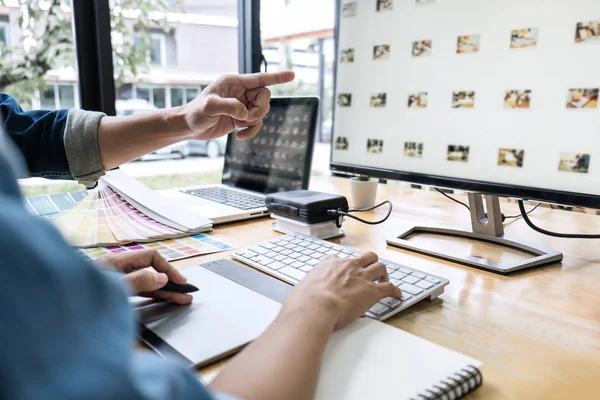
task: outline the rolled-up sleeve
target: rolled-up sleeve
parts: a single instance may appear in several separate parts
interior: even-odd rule
[[[98,127],[101,119],[105,114],[74,109],[68,112],[64,136],[64,145],[69,166],[72,177],[88,187],[94,186],[98,179],[105,174],[102,164],[98,142]]]
[[[98,143],[98,126],[101,119],[106,114],[73,109],[49,111],[39,110],[24,112],[13,97],[0,93],[0,113],[4,129],[18,147],[25,158],[28,170],[28,176],[52,179],[74,179],[89,187],[93,187],[97,181],[104,173]]]

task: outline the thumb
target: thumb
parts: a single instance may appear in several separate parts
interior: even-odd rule
[[[130,284],[136,294],[155,291],[165,286],[168,281],[167,275],[163,273],[156,274],[151,272],[147,270],[139,270],[129,274],[124,277]]]
[[[223,98],[216,95],[212,95],[206,99],[205,108],[205,114],[211,117],[226,115],[236,119],[244,121],[248,119],[249,112],[245,105],[235,98]]]

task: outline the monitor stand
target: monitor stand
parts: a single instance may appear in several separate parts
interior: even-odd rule
[[[561,261],[563,257],[562,253],[550,249],[510,240],[504,238],[504,229],[499,199],[497,196],[485,195],[487,214],[483,202],[483,194],[468,193],[468,197],[471,214],[472,228],[473,232],[431,227],[415,227],[396,238],[387,239],[387,244],[407,250],[485,270],[506,274],[522,269],[536,267]],[[511,263],[500,263],[469,255],[461,256],[446,254],[422,246],[412,242],[407,238],[420,234],[432,234],[466,238],[490,243],[518,250],[533,256],[532,258]]]

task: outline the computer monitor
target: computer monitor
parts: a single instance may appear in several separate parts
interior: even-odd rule
[[[588,207],[600,207],[600,109],[598,105],[600,82],[600,2],[596,0],[505,0],[500,2],[489,0],[386,0],[360,1],[338,0],[336,35],[336,100],[330,169],[335,172],[357,174],[467,191],[471,205],[474,233],[418,228],[399,237],[388,240],[389,244],[499,272],[507,272],[560,260],[563,255],[550,249],[537,249],[504,238],[498,196]],[[532,259],[517,264],[503,265],[480,259],[460,259],[418,247],[405,240],[409,234],[422,231],[471,237],[517,248],[534,255]],[[481,194],[489,195],[485,215]]]

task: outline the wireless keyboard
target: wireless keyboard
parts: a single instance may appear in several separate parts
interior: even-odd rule
[[[297,283],[323,258],[329,254],[337,255],[342,258],[355,258],[362,253],[314,237],[293,233],[232,253],[233,258],[267,273],[293,285]],[[447,279],[427,273],[386,260],[379,259],[387,268],[391,282],[402,290],[401,298],[386,298],[373,306],[365,315],[380,320],[384,320],[426,298],[433,300],[444,292],[444,287],[450,283]]]
[[[181,192],[191,195],[209,200],[243,210],[247,210],[265,207],[265,202],[263,197],[221,187],[209,187],[203,188],[184,190]]]

